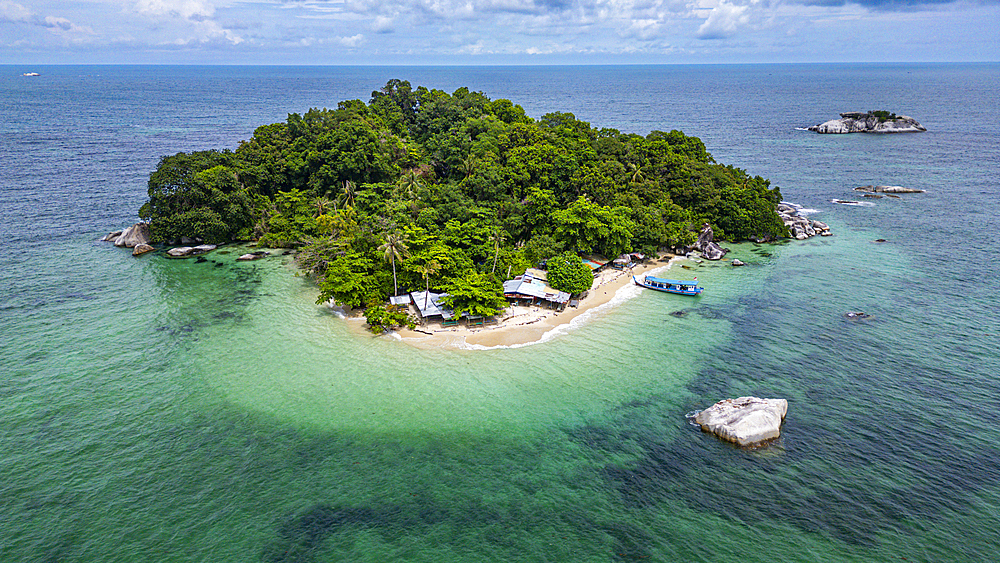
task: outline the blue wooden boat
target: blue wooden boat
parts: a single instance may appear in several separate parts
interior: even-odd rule
[[[645,276],[641,281],[634,276],[632,277],[635,284],[642,287],[665,292],[683,295],[697,296],[701,294],[704,288],[697,286],[697,278],[693,281],[686,281],[658,278],[651,276]]]

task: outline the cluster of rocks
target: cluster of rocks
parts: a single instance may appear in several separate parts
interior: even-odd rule
[[[786,415],[788,406],[787,400],[750,397],[742,397],[735,399],[725,399],[704,410],[693,414],[694,422],[700,426],[702,431],[714,434],[724,440],[732,442],[742,447],[753,447],[779,437],[781,425]]]
[[[791,237],[797,240],[803,240],[817,235],[824,236],[832,236],[832,232],[827,224],[815,220],[811,220],[807,217],[799,215],[799,209],[786,203],[780,203],[777,207],[778,214],[788,229]]]
[[[132,256],[137,256],[154,250],[150,243],[151,239],[149,224],[141,222],[125,229],[112,232],[103,237],[101,241],[111,242],[118,247],[133,248]]]
[[[927,129],[914,119],[908,116],[895,116],[887,118],[879,115],[875,112],[871,111],[866,113],[860,112],[845,112],[840,114],[842,118],[827,121],[823,123],[806,128],[817,133],[832,134],[863,133],[890,133],[923,132]]]

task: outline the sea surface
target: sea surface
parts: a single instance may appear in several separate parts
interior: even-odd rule
[[[386,562],[996,561],[1000,548],[1000,210],[999,64],[528,67],[394,67],[0,66],[0,562]],[[620,295],[619,304],[534,346],[481,350],[420,350],[390,337],[373,338],[314,302],[316,290],[284,256],[237,264],[240,247],[217,251],[204,262],[167,260],[158,254],[137,258],[97,238],[136,221],[149,174],[163,154],[236,146],[258,126],[347,99],[366,100],[391,77],[450,92],[462,86],[521,104],[532,117],[562,110],[598,126],[639,133],[677,129],[702,139],[716,159],[770,179],[785,196],[831,226],[836,236],[772,245],[730,245],[746,267],[691,262],[677,276],[696,276],[706,289],[701,298],[634,292]],[[780,439],[764,449],[741,451],[697,430],[684,416],[726,397],[787,397],[790,406]],[[826,136],[800,130],[845,112],[884,109],[916,117],[929,131],[919,134]],[[851,188],[873,183],[927,190],[897,199],[861,199]],[[847,319],[848,310],[869,313],[865,320]]]

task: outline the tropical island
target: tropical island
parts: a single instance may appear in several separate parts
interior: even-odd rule
[[[295,249],[297,265],[318,284],[318,303],[332,303],[364,314],[373,333],[406,326],[412,329],[425,320],[486,326],[504,310],[521,306],[562,310],[601,284],[622,283],[623,270],[608,269],[595,280],[594,270],[619,263],[652,265],[667,252],[686,253],[708,229],[710,239],[769,241],[789,236],[788,222],[776,212],[781,192],[764,178],[716,162],[699,139],[676,131],[653,131],[645,136],[592,126],[569,113],[549,113],[536,120],[511,101],[460,88],[451,94],[392,79],[366,101],[341,101],[335,109],[311,109],[304,114],[290,114],[285,122],[261,126],[234,150],[207,150],[162,157],[148,184],[149,201],[139,209],[153,243],[253,241],[258,247]]]

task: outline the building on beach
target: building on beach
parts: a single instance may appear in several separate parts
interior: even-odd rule
[[[555,290],[549,287],[545,283],[526,274],[507,281],[503,283],[504,296],[516,304],[535,305],[550,307],[559,311],[563,310],[570,299],[570,294],[565,292]]]

